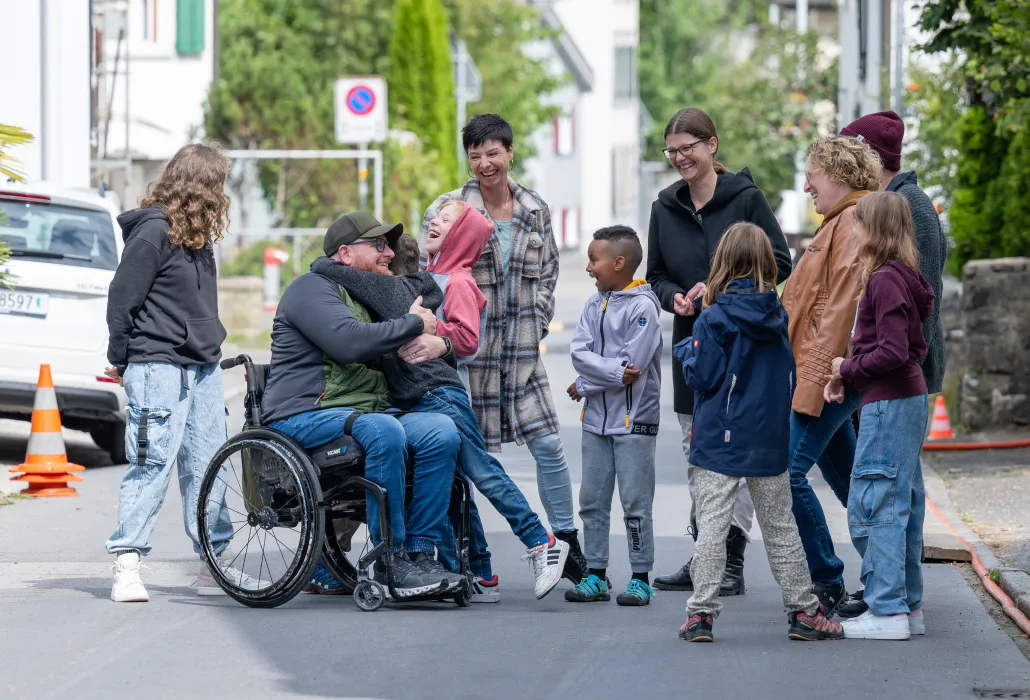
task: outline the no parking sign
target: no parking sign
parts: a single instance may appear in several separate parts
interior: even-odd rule
[[[337,142],[344,144],[358,144],[385,141],[387,132],[387,89],[385,80],[377,76],[352,76],[338,79],[335,84],[334,94],[335,116],[335,137]]]

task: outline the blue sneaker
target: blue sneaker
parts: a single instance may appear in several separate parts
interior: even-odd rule
[[[651,598],[656,596],[656,592],[647,583],[631,577],[624,592],[618,595],[616,601],[619,606],[640,606],[649,605]]]
[[[565,592],[565,599],[570,602],[606,602],[610,600],[610,589],[609,585],[594,574],[590,574],[573,588]]]
[[[325,565],[320,558],[318,565],[313,573],[311,582],[304,588],[304,592],[326,595],[347,595],[348,593],[341,582],[337,580]]]

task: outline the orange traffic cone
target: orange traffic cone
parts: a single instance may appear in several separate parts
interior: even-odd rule
[[[50,366],[44,363],[40,368],[40,372],[32,417],[31,430],[25,463],[10,468],[9,472],[20,472],[24,474],[11,480],[28,482],[30,486],[22,494],[44,497],[79,496],[75,489],[67,486],[68,482],[82,482],[82,477],[70,473],[84,471],[85,467],[68,462],[62,434],[62,426]]]
[[[951,426],[945,402],[943,396],[938,396],[935,403],[935,407],[928,440],[939,440],[950,439],[954,437]]]

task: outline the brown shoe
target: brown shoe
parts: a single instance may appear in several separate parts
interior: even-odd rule
[[[791,640],[807,641],[836,640],[845,638],[842,625],[827,618],[823,613],[823,607],[821,603],[815,614],[811,616],[804,612],[793,613],[788,616],[791,624],[788,636]]]
[[[713,615],[702,613],[694,613],[688,617],[679,630],[679,638],[685,641],[696,642],[714,642],[714,637],[712,629],[713,625]]]

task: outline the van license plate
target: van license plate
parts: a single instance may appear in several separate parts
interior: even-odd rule
[[[13,291],[0,291],[0,314],[28,316],[45,318],[48,312],[49,304],[49,294],[44,294]]]

